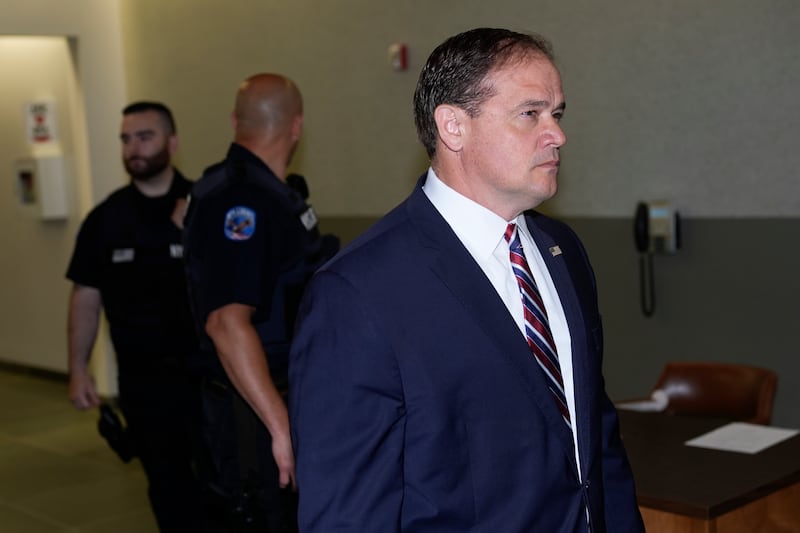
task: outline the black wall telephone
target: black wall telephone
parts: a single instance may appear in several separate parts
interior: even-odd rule
[[[633,225],[635,247],[640,254],[640,276],[641,308],[644,315],[648,317],[654,313],[655,307],[655,294],[653,276],[653,253],[673,253],[680,248],[680,219],[678,213],[674,211],[668,202],[659,201],[657,202],[639,202],[636,209]]]
[[[646,202],[639,202],[637,206],[634,221],[634,238],[637,251],[642,252],[646,252],[649,247],[649,211]]]

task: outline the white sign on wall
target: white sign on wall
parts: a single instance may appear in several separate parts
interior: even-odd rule
[[[32,144],[51,143],[57,141],[57,136],[55,110],[54,102],[50,101],[38,101],[26,103],[26,123],[28,140]]]

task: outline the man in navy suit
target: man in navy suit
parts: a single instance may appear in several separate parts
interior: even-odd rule
[[[290,415],[300,497],[300,531],[372,533],[402,532],[563,532],[622,533],[643,531],[630,469],[620,438],[616,412],[605,391],[602,373],[602,336],[594,276],[583,246],[568,226],[530,210],[556,194],[560,147],[567,141],[559,123],[565,107],[560,78],[549,44],[542,38],[501,29],[479,28],[452,37],[433,51],[421,73],[414,98],[415,124],[432,163],[412,195],[317,273],[306,294],[290,362]],[[531,307],[530,289],[534,285],[536,306]]]

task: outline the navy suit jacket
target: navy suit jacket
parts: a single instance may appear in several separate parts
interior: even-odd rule
[[[560,416],[542,374],[516,324],[482,270],[422,191],[423,177],[412,195],[319,271],[306,292],[290,360],[290,412],[300,498],[299,517],[301,531],[370,533],[405,532],[587,532],[587,509],[592,533],[643,532],[629,465],[620,439],[616,412],[605,391],[602,375],[602,334],[593,273],[579,238],[565,225],[535,212],[527,213],[527,225],[546,262],[564,308],[572,340],[576,414],[582,473],[579,479],[571,432]],[[556,245],[562,253],[554,255],[549,249]]]

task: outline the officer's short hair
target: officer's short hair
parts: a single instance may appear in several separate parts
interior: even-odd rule
[[[123,116],[151,111],[158,113],[165,125],[169,135],[175,135],[177,131],[174,119],[171,111],[164,103],[153,101],[138,101],[129,104],[122,111]]]

